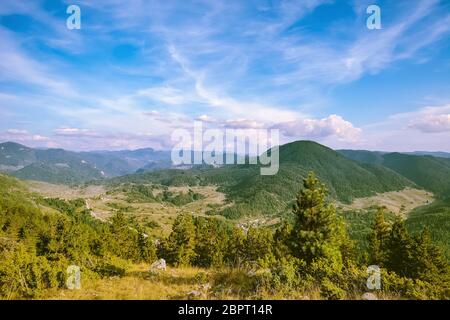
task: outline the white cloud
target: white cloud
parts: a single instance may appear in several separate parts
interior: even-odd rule
[[[24,135],[28,134],[28,131],[27,130],[15,129],[9,129],[5,131],[7,132],[6,133],[14,135]]]
[[[37,134],[33,134],[28,132],[27,130],[21,129],[7,129],[4,133],[0,135],[0,139],[7,141],[29,142],[31,143],[34,142],[45,142],[50,140],[48,137]]]
[[[440,151],[450,151],[450,128],[448,124],[448,116],[450,113],[450,104],[445,104],[440,106],[426,106],[410,112],[400,113],[389,116],[386,120],[368,125],[362,127],[365,141],[365,148],[374,150],[395,151],[415,151],[419,150]]]
[[[286,136],[292,138],[331,139],[356,143],[366,131],[373,146],[384,148],[383,143],[400,143],[400,135],[425,141],[430,134],[441,134],[444,139],[449,130],[448,118],[450,111],[433,113],[422,111],[388,119],[377,132],[368,127],[363,131],[339,115],[330,115],[321,119],[303,113],[305,104],[317,105],[320,99],[327,99],[330,86],[351,82],[366,74],[379,72],[397,60],[415,58],[417,52],[446,35],[450,29],[450,14],[436,12],[438,0],[425,0],[413,5],[407,4],[378,31],[369,33],[364,26],[342,39],[336,36],[335,29],[320,35],[308,34],[308,30],[296,30],[293,24],[320,5],[331,1],[309,0],[270,3],[257,9],[262,11],[248,20],[253,6],[244,2],[214,1],[202,1],[186,18],[186,7],[168,2],[153,3],[137,0],[124,3],[119,1],[80,1],[81,6],[87,8],[100,17],[81,33],[85,39],[106,46],[120,42],[133,43],[149,56],[139,65],[111,65],[105,74],[110,82],[106,84],[92,75],[92,86],[86,85],[85,92],[76,93],[71,84],[84,84],[78,77],[83,70],[67,73],[61,60],[40,60],[22,46],[28,38],[8,31],[0,27],[2,46],[0,53],[0,79],[33,85],[39,91],[40,99],[20,92],[18,97],[25,103],[52,110],[59,118],[55,127],[65,123],[90,129],[63,127],[54,130],[54,134],[76,148],[77,137],[85,139],[81,142],[89,148],[89,138],[96,138],[94,146],[126,145],[127,137],[131,146],[147,143],[153,136],[164,142],[163,136],[169,136],[173,128],[190,126],[194,118],[221,127],[242,128],[279,127]],[[24,14],[36,17],[42,22],[52,15],[35,5],[29,6],[16,1],[0,7],[1,14]],[[79,47],[80,43],[76,32],[67,33],[62,20],[62,31],[51,36],[43,36],[45,44],[65,49],[65,45]],[[115,68],[130,68],[159,81],[150,80],[132,84],[116,81]],[[1,92],[0,99],[5,105],[17,96]],[[345,21],[345,28],[354,27],[352,19]],[[113,38],[112,31],[119,31],[120,39]],[[60,22],[53,17],[50,28]],[[431,16],[436,19],[419,24]],[[17,133],[9,132],[10,136],[21,136]],[[151,39],[142,46],[142,39]],[[264,13],[270,8],[270,18]],[[10,110],[20,110],[9,104]],[[46,137],[34,135],[35,140]],[[104,132],[117,132],[113,136]]]
[[[275,126],[280,129],[281,133],[288,137],[315,139],[321,139],[327,137],[333,136],[341,140],[353,142],[360,140],[361,129],[358,128],[338,115],[333,114],[325,118],[319,119],[299,119],[294,121],[282,123]]]
[[[410,128],[419,130],[424,133],[450,132],[450,105],[439,107],[427,107],[412,115],[412,119],[409,121],[408,126]]]
[[[100,135],[96,132],[88,129],[73,128],[67,127],[62,127],[64,128],[59,128],[54,130],[55,135],[59,136],[74,137],[76,138],[81,137],[97,137]]]
[[[207,123],[214,123],[218,121],[214,118],[205,114],[202,115],[198,116],[196,119],[196,120],[201,121]]]

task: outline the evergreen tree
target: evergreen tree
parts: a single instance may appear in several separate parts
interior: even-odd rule
[[[229,230],[225,222],[219,220],[214,218],[209,218],[197,217],[195,220],[196,233],[195,258],[195,265],[202,267],[221,266],[224,262],[224,258],[227,246],[228,246]]]
[[[229,266],[240,268],[244,264],[245,244],[246,236],[241,228],[233,227],[229,239],[227,248],[225,251],[225,260]]]
[[[171,233],[165,243],[163,243],[162,256],[171,264],[175,266],[189,266],[194,260],[195,256],[195,252],[194,250],[196,242],[196,233],[193,216],[186,214],[179,214],[174,222]]]
[[[131,228],[129,222],[127,218],[123,212],[119,211],[111,219],[111,224],[110,228],[112,236],[112,243],[113,251],[119,256],[125,259],[131,259],[129,260],[139,261],[140,254],[138,246],[138,236],[137,231]]]
[[[381,266],[385,263],[387,253],[386,251],[386,247],[389,234],[389,223],[386,222],[383,208],[379,208],[376,215],[369,238],[370,262],[377,265]]]
[[[432,242],[429,230],[426,226],[421,234],[415,238],[412,253],[412,258],[414,262],[412,273],[412,276],[421,280],[427,281],[431,283],[438,283],[442,281],[442,277],[449,274],[449,266],[441,248],[437,246]]]
[[[404,222],[401,217],[397,216],[392,226],[387,242],[387,257],[385,262],[385,266],[390,270],[401,276],[411,276],[413,267],[412,254],[412,248],[413,242],[406,229]]]
[[[287,257],[290,253],[289,241],[292,230],[292,224],[287,222],[283,222],[279,228],[275,231],[274,238],[274,244],[273,248],[275,257],[279,259],[283,257]]]
[[[259,264],[261,267],[261,264],[273,259],[273,237],[271,231],[266,229],[250,227],[248,231],[247,230],[247,235],[244,241],[244,257],[246,261],[250,264]]]
[[[151,263],[155,261],[157,259],[156,250],[155,246],[149,236],[144,233],[142,229],[138,229],[138,247],[140,255],[140,260]]]
[[[342,267],[342,262],[341,247],[346,240],[345,228],[342,221],[337,215],[334,207],[326,202],[326,190],[323,184],[315,177],[314,173],[310,173],[303,181],[303,188],[299,193],[295,204],[293,210],[295,217],[295,223],[291,235],[290,246],[293,255],[305,261],[309,264],[313,262],[318,262],[331,268],[335,271],[339,271]]]

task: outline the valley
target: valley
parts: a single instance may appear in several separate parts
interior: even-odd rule
[[[91,210],[94,217],[106,221],[119,210],[132,216],[142,223],[154,226],[153,234],[168,235],[175,217],[180,214],[185,213],[201,216],[210,216],[223,218],[217,213],[233,204],[226,202],[226,195],[218,190],[218,186],[167,187],[167,191],[179,194],[187,194],[190,190],[203,196],[198,200],[181,205],[176,205],[171,203],[145,200],[134,201],[130,199],[125,187],[113,187],[102,185],[89,185],[82,187],[73,187],[65,185],[56,185],[48,183],[33,181],[26,181],[29,190],[50,198],[54,197],[71,200],[79,198],[85,199],[87,208]],[[434,199],[433,194],[422,189],[406,188],[402,190],[387,192],[368,197],[354,199],[353,203],[347,204],[338,201],[334,203],[338,210],[343,212],[352,211],[366,212],[376,207],[385,207],[388,212],[401,215],[406,218],[413,209],[432,203]],[[280,222],[280,218],[273,215],[257,215],[255,216],[244,216],[233,221],[237,224],[247,228],[251,226],[267,226],[274,225]]]
[[[405,233],[400,240],[392,240],[389,245],[402,250],[417,250],[407,256],[427,257],[423,264],[447,265],[450,258],[450,206],[446,194],[450,164],[447,159],[429,156],[386,154],[364,151],[336,151],[311,141],[298,141],[280,147],[280,169],[276,176],[260,176],[258,165],[227,165],[220,167],[203,166],[184,169],[163,168],[86,181],[62,178],[57,171],[52,177],[31,175],[18,180],[16,172],[0,175],[0,246],[4,261],[0,265],[0,277],[5,278],[3,290],[17,286],[17,297],[31,297],[39,299],[232,299],[253,298],[283,299],[360,298],[360,287],[373,247],[371,236],[381,213],[389,227],[390,237],[398,237],[393,232],[399,228]],[[298,258],[291,239],[303,236],[292,231],[298,226],[298,216],[316,211],[324,215],[317,228],[330,224],[323,232],[337,232],[330,240],[340,255],[351,255],[351,266],[340,265],[351,273],[337,282],[303,282],[295,270],[309,271],[315,265]],[[426,291],[410,292],[406,283],[420,279],[430,281],[435,278],[423,278],[422,273],[406,274],[400,279],[394,273],[386,275],[397,289],[387,289],[379,293],[379,298],[394,299],[423,296],[445,297],[445,288],[431,281],[435,293]],[[69,262],[83,266],[83,285],[80,291],[63,289],[58,276]],[[29,274],[30,279],[41,279],[33,290],[16,283],[14,272],[25,272],[27,265],[33,265],[42,275]],[[150,265],[162,257],[169,266],[163,270],[152,272]],[[320,203],[305,201],[309,187]],[[316,206],[311,211],[299,209],[299,202],[307,206]],[[46,282],[52,271],[58,269],[53,282]],[[388,270],[399,270],[387,260]],[[427,265],[424,270],[441,274]],[[418,251],[421,245],[426,246],[426,253]],[[54,164],[61,160],[47,159]],[[440,177],[429,180],[428,175]],[[400,241],[407,241],[403,248]],[[324,253],[324,259],[332,259]]]

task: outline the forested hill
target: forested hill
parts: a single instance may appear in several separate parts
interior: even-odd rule
[[[351,159],[364,163],[381,165],[394,171],[409,179],[419,186],[430,191],[443,198],[450,197],[450,159],[431,156],[429,155],[411,155],[399,153],[385,153],[365,151],[349,150],[340,150],[339,153]]]
[[[220,186],[220,190],[226,193],[228,200],[234,203],[223,212],[224,216],[235,217],[249,213],[278,213],[290,210],[291,203],[298,191],[298,184],[310,171],[314,171],[325,184],[329,190],[330,196],[344,202],[349,202],[358,197],[368,196],[377,193],[398,190],[414,185],[412,182],[395,172],[382,166],[369,164],[362,164],[352,160],[327,147],[311,141],[297,141],[279,147],[280,156],[280,167],[278,173],[272,176],[260,176],[260,168],[256,165],[228,165],[221,168],[208,168],[185,170],[165,170],[147,173],[130,175],[113,179],[112,183],[124,182],[145,183],[152,182],[167,185],[202,185],[215,184]]]

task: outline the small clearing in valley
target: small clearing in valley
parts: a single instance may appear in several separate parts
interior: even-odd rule
[[[353,203],[349,205],[340,203],[338,203],[338,207],[341,207],[344,211],[365,209],[376,206],[381,207],[386,207],[388,211],[398,214],[406,215],[408,213],[413,209],[420,206],[428,204],[434,201],[433,193],[423,190],[411,188],[406,188],[400,191],[395,191],[378,194],[368,197],[355,199]]]

